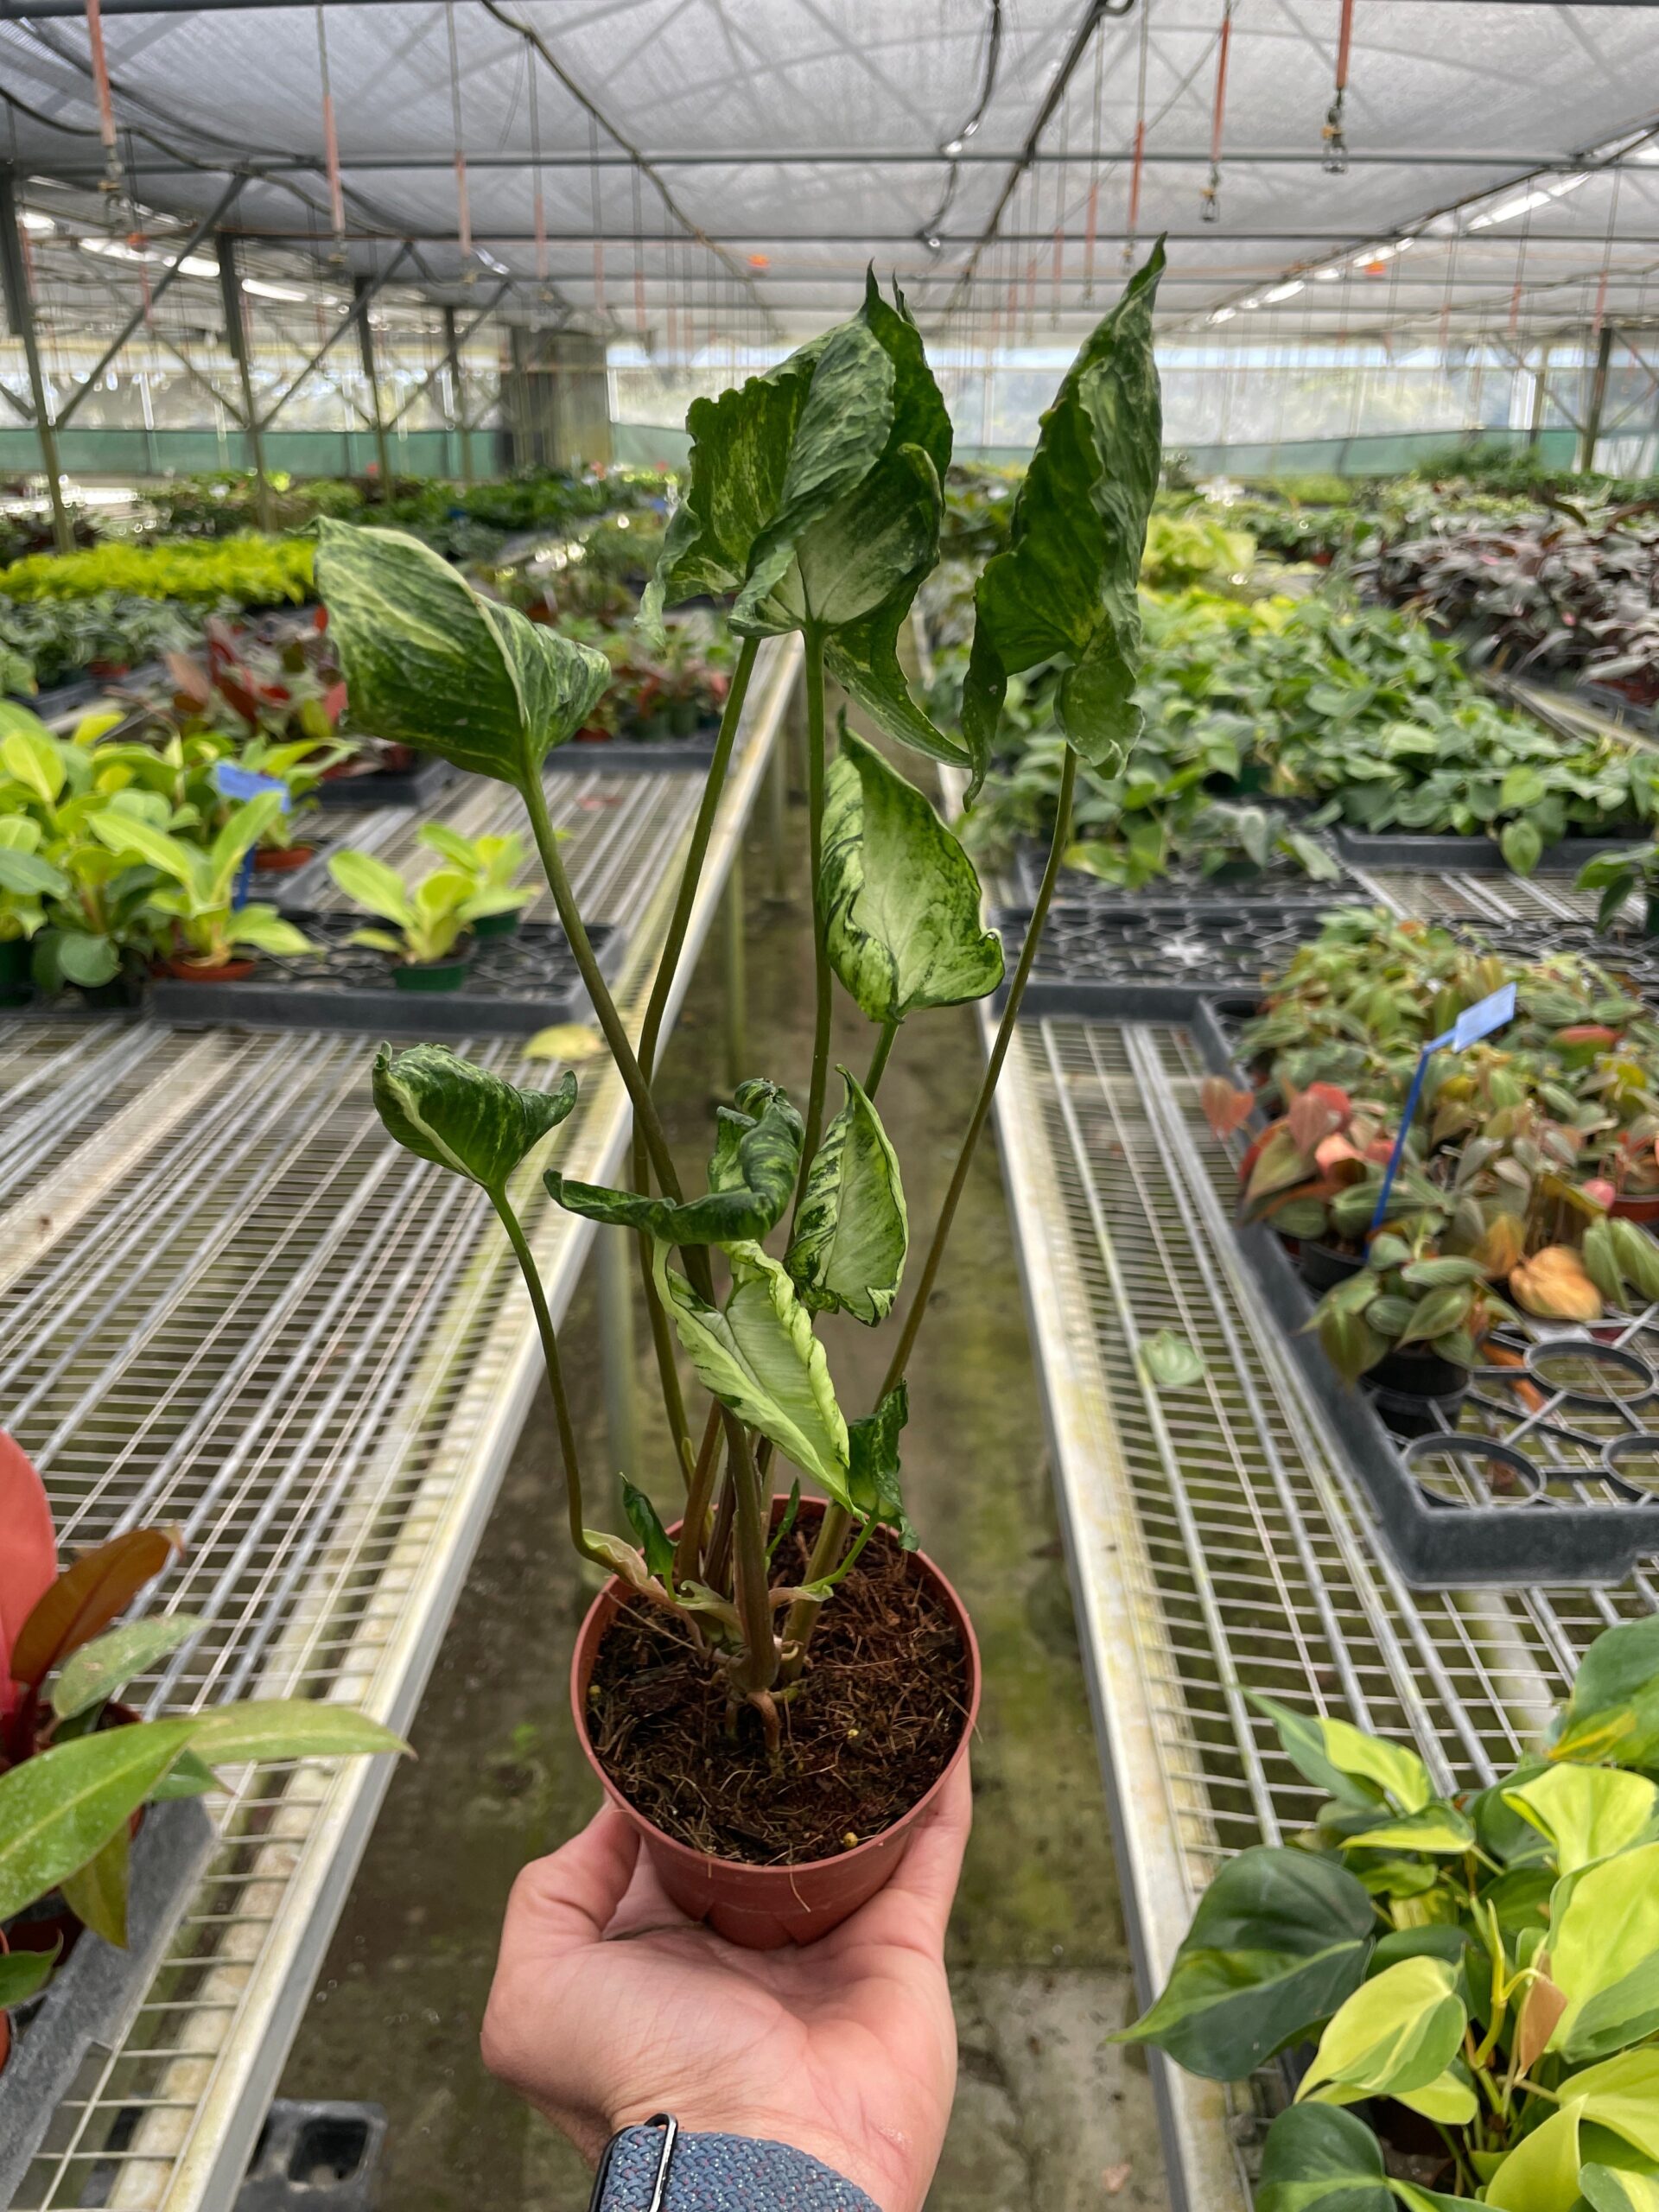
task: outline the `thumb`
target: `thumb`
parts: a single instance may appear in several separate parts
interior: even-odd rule
[[[532,1953],[543,1960],[561,1957],[599,1942],[629,1886],[638,1855],[639,1834],[623,1814],[607,1800],[587,1826],[556,1853],[526,1865],[516,1879],[509,1901],[503,1933],[503,1953]]]

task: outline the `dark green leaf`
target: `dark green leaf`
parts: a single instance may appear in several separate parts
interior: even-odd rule
[[[1640,1770],[1659,1770],[1659,1613],[1607,1628],[1590,1646],[1580,1665],[1566,1708],[1550,1731],[1553,1756],[1588,1761],[1605,1760]]]
[[[649,1571],[672,1591],[675,1548],[651,1499],[624,1476],[621,1479],[621,1492],[626,1514],[640,1543]]]
[[[544,1175],[545,1185],[556,1202],[584,1217],[645,1231],[668,1246],[757,1243],[774,1227],[789,1205],[798,1171],[804,1125],[784,1092],[762,1080],[741,1087],[734,1107],[717,1109],[717,1147],[710,1165],[710,1192],[700,1198],[679,1202],[567,1179],[553,1170]]]
[[[870,1326],[878,1323],[889,1313],[900,1285],[907,1247],[907,1217],[898,1160],[874,1105],[850,1072],[841,1067],[847,1102],[829,1127],[810,1166],[784,1263],[808,1306],[815,1311],[843,1310]]]
[[[130,1824],[124,1821],[117,1826],[100,1849],[83,1866],[65,1876],[60,1885],[67,1904],[84,1925],[117,1948],[125,1948],[127,1936]]]
[[[899,1439],[908,1415],[907,1386],[901,1381],[883,1400],[874,1413],[849,1424],[849,1491],[855,1510],[863,1518],[874,1518],[898,1531],[904,1549],[916,1550],[918,1539],[904,1510],[899,1482],[900,1465]]]
[[[398,1054],[382,1046],[372,1070],[372,1096],[381,1120],[396,1140],[419,1157],[451,1168],[499,1198],[515,1171],[542,1138],[567,1117],[576,1102],[576,1077],[568,1070],[554,1093],[518,1089],[488,1070],[461,1058],[439,1045],[419,1045]]]
[[[767,1548],[767,1559],[769,1566],[779,1548],[793,1529],[798,1517],[801,1493],[800,1481],[798,1477],[792,1483],[785,1509],[774,1530]]]
[[[35,1995],[47,1984],[63,1945],[60,1936],[48,1951],[16,1951],[0,1956],[0,2012],[17,2006]]]
[[[1392,2212],[1381,2145],[1369,2126],[1353,2113],[1334,2106],[1310,2103],[1292,2106],[1274,2118],[1268,2133],[1255,2200],[1256,2212]]]

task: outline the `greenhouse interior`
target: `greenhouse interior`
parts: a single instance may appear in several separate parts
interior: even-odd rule
[[[1659,2212],[1659,20],[1634,0],[0,0],[0,2187],[37,2212]]]

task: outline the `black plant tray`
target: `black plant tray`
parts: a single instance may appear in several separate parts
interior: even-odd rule
[[[575,740],[551,750],[543,761],[543,772],[556,771],[623,774],[645,774],[688,770],[706,771],[712,758],[719,728],[718,718],[708,721],[690,738],[649,741],[613,738],[602,741]]]
[[[1257,900],[1229,908],[1218,901],[1173,900],[1109,907],[1072,902],[1068,893],[1052,904],[1020,1011],[1028,1017],[1098,1014],[1122,1020],[1184,1020],[1200,991],[1251,992],[1319,931],[1325,913],[1355,900],[1329,896],[1313,901]],[[1012,959],[1025,939],[1031,908],[1000,909],[991,916]],[[1006,980],[996,1001],[1006,1000]]]
[[[401,1033],[434,1039],[487,1034],[530,1035],[548,1026],[591,1018],[592,1009],[563,931],[553,924],[525,924],[512,936],[476,940],[464,985],[451,993],[413,992],[394,986],[385,955],[346,941],[365,922],[354,912],[299,913],[292,918],[323,950],[321,957],[260,956],[254,974],[241,982],[202,982],[157,977],[149,989],[149,1010],[160,1018],[182,1024],[235,1023],[251,1027],[341,1030],[376,1036]],[[613,977],[626,946],[626,931],[613,925],[590,925],[588,934],[607,980]]]
[[[426,804],[460,773],[449,762],[434,756],[421,760],[411,770],[378,768],[364,774],[320,780],[315,794],[319,804],[327,810],[361,810],[387,806],[417,806]]]
[[[124,695],[150,690],[166,674],[162,663],[153,661],[133,667],[121,677],[97,677],[86,674],[32,694],[7,694],[47,722],[59,715],[88,705],[103,697],[122,698]]]
[[[214,1847],[214,1828],[200,1802],[192,1798],[156,1804],[148,1808],[131,1850],[128,1948],[121,1951],[85,1931],[40,1999],[12,2012],[14,2039],[10,2059],[0,2074],[0,2204],[11,2202],[62,2096],[68,2092],[92,2046],[118,2047],[144,1995]]]
[[[1185,902],[1208,909],[1313,903],[1319,906],[1366,900],[1369,896],[1345,870],[1338,878],[1319,884],[1290,864],[1284,862],[1228,881],[1204,876],[1195,868],[1181,867],[1133,891],[1112,885],[1081,869],[1064,867],[1057,882],[1057,897],[1071,905],[1140,912],[1149,900],[1160,906]],[[1038,894],[1046,855],[1043,847],[1023,839],[1014,848],[1009,871],[1021,902],[1033,905]]]
[[[1640,703],[1613,686],[1601,683],[1590,677],[1583,677],[1573,686],[1569,696],[1576,696],[1583,703],[1599,713],[1626,723],[1639,731],[1650,734],[1659,728],[1659,703]]]
[[[1478,836],[1386,834],[1366,833],[1339,823],[1329,827],[1339,858],[1354,868],[1480,874],[1508,872],[1497,840]],[[1576,873],[1586,861],[1604,853],[1624,850],[1654,842],[1639,825],[1633,825],[1624,835],[1601,837],[1572,835],[1544,848],[1533,873]]]

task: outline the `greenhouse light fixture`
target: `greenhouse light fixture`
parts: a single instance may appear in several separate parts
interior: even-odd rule
[[[51,217],[33,210],[25,209],[19,212],[19,220],[23,229],[30,232],[42,235],[54,233],[57,226]]]
[[[241,287],[244,292],[255,296],[283,302],[303,303],[308,296],[304,291],[273,284],[251,277],[243,277]]]
[[[1313,281],[1319,283],[1328,283],[1338,281],[1344,272],[1340,266],[1332,264],[1319,268],[1312,272]]]
[[[963,136],[957,136],[945,142],[939,150],[945,157],[955,158],[960,156],[964,149],[964,139]]]
[[[1208,319],[1212,325],[1223,324],[1236,317],[1237,309],[1229,306],[1218,308],[1211,313]]]
[[[1291,279],[1270,289],[1262,296],[1262,304],[1276,304],[1290,299],[1301,292],[1306,287],[1302,279]]]
[[[1516,196],[1471,218],[1470,230],[1478,230],[1522,217],[1548,205],[1551,195],[1544,190],[1535,189]]]

